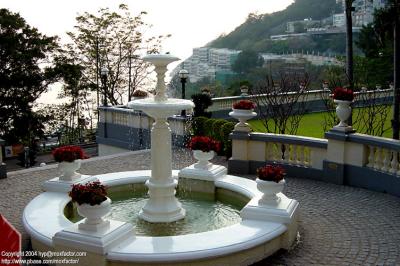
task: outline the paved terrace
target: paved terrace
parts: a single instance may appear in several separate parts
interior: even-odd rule
[[[288,252],[282,251],[256,265],[308,265],[312,264],[323,265],[400,265],[400,198],[381,193],[351,187],[334,185],[311,180],[286,177],[287,183],[284,193],[288,196],[297,199],[300,203],[300,212],[299,225],[300,237],[298,243]],[[41,185],[44,181],[57,175],[57,170],[54,165],[43,168],[23,170],[9,173],[9,178],[0,180],[0,212],[19,230],[23,233],[23,243],[25,250],[29,245],[29,239],[22,227],[21,219],[23,210],[30,200],[42,192]],[[150,163],[150,154],[148,150],[139,152],[131,152],[117,156],[92,158],[83,163],[80,172],[86,174],[97,174],[122,171],[149,169]],[[189,151],[185,150],[174,152],[174,158],[173,169],[179,169],[191,164],[193,160]],[[224,158],[218,156],[213,163],[227,164]]]

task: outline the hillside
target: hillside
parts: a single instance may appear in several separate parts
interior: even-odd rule
[[[286,49],[303,49],[303,48],[319,50],[322,52],[328,48],[324,47],[318,47],[321,40],[301,40],[302,43],[296,43],[294,47],[285,42],[276,42],[274,43],[270,41],[270,36],[277,34],[284,34],[286,29],[286,22],[291,21],[302,20],[306,18],[310,18],[314,20],[320,20],[330,16],[334,12],[339,12],[341,6],[334,0],[297,0],[284,10],[270,14],[261,14],[263,15],[249,14],[246,21],[229,34],[220,37],[208,44],[208,46],[218,48],[228,48],[242,50],[249,49],[261,52],[279,52]],[[336,52],[341,52],[343,47],[338,47]],[[340,43],[337,39],[333,38],[335,43]]]

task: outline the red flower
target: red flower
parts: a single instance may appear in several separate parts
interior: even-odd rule
[[[333,99],[338,100],[348,101],[352,101],[354,99],[354,95],[352,90],[344,88],[338,87],[334,89],[333,95]]]
[[[53,150],[52,154],[56,162],[61,162],[65,161],[68,162],[72,162],[77,159],[87,159],[88,157],[79,146],[64,146]]]
[[[251,110],[255,108],[256,106],[257,105],[253,102],[248,100],[240,100],[240,101],[233,104],[233,109],[234,109]]]
[[[192,150],[200,150],[204,152],[208,152],[212,150],[216,152],[217,152],[220,150],[221,146],[220,142],[217,141],[209,137],[203,136],[195,136],[193,137],[192,137],[188,145],[188,148]]]
[[[256,171],[256,176],[260,179],[266,181],[272,181],[277,183],[284,179],[285,173],[285,169],[278,165],[266,165],[266,166],[258,168]]]
[[[85,184],[76,184],[72,185],[72,190],[67,194],[71,197],[73,202],[77,202],[79,205],[84,204],[90,204],[91,206],[100,204],[107,199],[107,194],[106,187],[103,185],[98,181],[93,181],[95,182],[89,182]]]

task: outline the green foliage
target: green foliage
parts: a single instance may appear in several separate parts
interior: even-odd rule
[[[232,147],[231,140],[229,140],[229,134],[233,131],[235,123],[226,120],[220,119],[215,119],[203,117],[197,117],[193,119],[192,130],[193,128],[193,134],[197,136],[207,136],[213,138],[221,143],[222,147],[220,154],[221,155],[223,154],[230,158],[231,152]]]
[[[205,131],[204,127],[205,122],[210,118],[204,117],[194,117],[192,123],[192,125],[193,135],[198,136],[203,136],[205,135]]]
[[[210,95],[208,94],[203,93],[199,93],[197,94],[193,94],[191,97],[195,105],[194,110],[194,117],[204,116],[207,117],[211,117],[211,113],[205,112],[205,111],[208,107],[212,105],[212,100]]]
[[[237,58],[232,66],[232,70],[236,72],[241,74],[248,73],[251,69],[255,68],[260,67],[263,65],[264,61],[262,57],[256,52],[250,50],[247,50],[240,52]]]
[[[233,31],[227,35],[221,36],[215,40],[210,45],[211,47],[222,48],[226,47],[227,48],[244,50],[249,49],[255,49],[255,51],[268,51],[273,52],[272,46],[276,44],[269,39],[270,36],[276,34],[283,34],[286,28],[286,23],[289,21],[293,21],[302,20],[306,18],[312,18],[314,21],[328,17],[332,14],[332,11],[339,12],[340,8],[340,4],[337,4],[335,0],[298,0],[295,1],[283,11],[275,12],[271,14],[264,14],[258,15],[253,13],[249,14],[247,20]],[[302,46],[306,49],[307,49],[307,46]],[[283,51],[289,51],[287,49]]]
[[[363,27],[360,33],[359,39],[356,43],[358,47],[362,50],[365,55],[365,58],[356,58],[355,63],[355,76],[359,78],[361,83],[367,86],[370,84],[386,84],[393,80],[393,19],[399,16],[394,8],[386,8],[386,9],[375,10],[373,23]]]
[[[38,99],[42,93],[46,91],[49,85],[57,80],[57,73],[52,64],[52,59],[49,55],[57,48],[56,38],[43,35],[35,28],[30,27],[19,14],[13,13],[6,9],[0,9],[0,115],[0,134],[8,143],[22,142],[26,145],[33,147],[34,138],[43,136],[43,122],[49,118],[36,113],[32,109],[34,101]]]
[[[210,118],[204,122],[204,130],[205,136],[213,137],[213,127],[212,127],[215,120],[215,119]]]
[[[229,134],[234,130],[234,127],[235,123],[226,121],[226,123],[221,127],[220,132],[221,135],[223,140],[222,143],[223,141],[224,152],[227,158],[232,156],[232,142],[229,138]]]

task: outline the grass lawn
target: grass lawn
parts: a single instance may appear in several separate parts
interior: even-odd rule
[[[320,138],[324,138],[323,124],[324,122],[324,113],[320,112],[321,113],[313,113],[304,115],[302,119],[298,130],[297,135],[312,137]],[[383,135],[383,137],[391,138],[392,136],[391,122],[392,116],[392,112],[391,107],[387,107],[391,109],[389,110],[387,118],[385,122],[385,128],[389,128]],[[266,132],[266,129],[261,120],[251,120],[249,122],[254,132]],[[353,118],[354,119],[356,118],[358,113],[359,109],[354,109]],[[272,121],[268,122],[272,125]],[[360,132],[356,131],[359,133],[366,133],[364,132]]]

